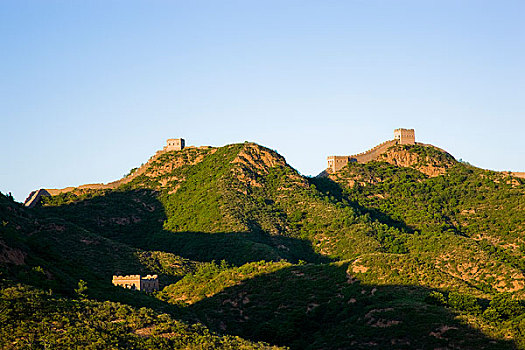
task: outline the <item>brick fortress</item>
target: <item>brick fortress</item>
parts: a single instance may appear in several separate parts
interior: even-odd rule
[[[133,275],[121,276],[113,275],[112,281],[113,285],[119,286],[130,289],[148,292],[159,291],[159,283],[157,275],[149,275],[142,277],[139,275]]]

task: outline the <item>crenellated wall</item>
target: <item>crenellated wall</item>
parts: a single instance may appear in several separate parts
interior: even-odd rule
[[[385,152],[392,146],[396,144],[397,144],[397,140],[389,140],[384,142],[365,152],[350,156],[349,158],[352,159],[360,163],[366,163],[375,159],[381,154]]]
[[[398,144],[416,144],[415,139],[415,133],[414,129],[407,129],[399,128],[394,130],[394,139],[392,140],[385,141],[369,150],[361,153],[349,156],[331,156],[327,157],[328,167],[327,167],[331,172],[335,172],[346,166],[350,162],[366,163],[375,160],[380,155],[384,153],[392,146]]]
[[[119,286],[130,289],[135,290],[141,290],[141,280],[140,275],[115,276],[115,274],[112,279],[113,286],[114,285]]]
[[[143,291],[148,292],[159,291],[159,283],[157,275],[149,275],[142,277],[142,279],[140,275],[130,275],[122,276],[114,275],[112,279],[113,285],[119,286],[130,289]]]
[[[391,147],[399,142],[396,140],[390,140],[382,142],[382,143],[367,151],[355,155],[347,156],[330,156],[327,158],[328,162],[328,167],[332,172],[336,172],[345,166],[350,162],[366,163],[370,161],[374,160],[380,155],[387,151]]]

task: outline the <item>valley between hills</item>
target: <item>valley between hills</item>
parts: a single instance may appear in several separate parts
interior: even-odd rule
[[[27,207],[0,193],[0,348],[5,349],[257,349],[525,349],[525,180],[509,173],[488,171],[457,160],[446,152],[433,146],[395,144],[367,163],[351,162],[334,172],[328,169],[317,177],[303,177],[277,152],[254,143],[247,142],[219,147],[193,147],[156,153],[149,161],[120,180],[107,185],[81,186],[34,196],[34,205]],[[112,275],[158,274],[161,289],[151,294],[112,286]]]

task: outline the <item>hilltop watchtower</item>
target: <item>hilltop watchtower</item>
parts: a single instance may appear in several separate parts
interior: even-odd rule
[[[185,140],[181,138],[177,138],[179,139],[169,139],[167,140],[167,144],[164,148],[164,151],[178,151],[184,149],[185,145]]]
[[[407,129],[399,128],[394,130],[394,138],[396,141],[397,139],[399,144],[415,145],[415,133],[414,129]]]

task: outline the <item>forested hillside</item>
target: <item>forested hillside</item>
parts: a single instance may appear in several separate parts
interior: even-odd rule
[[[3,347],[22,348],[28,344],[73,344],[72,335],[81,332],[84,344],[100,339],[100,349],[109,344],[123,348],[147,348],[192,346],[241,348],[282,346],[294,349],[441,348],[483,349],[525,347],[524,292],[525,280],[523,195],[525,191],[523,180],[458,162],[449,154],[433,147],[400,145],[391,147],[379,160],[365,164],[350,163],[340,171],[313,178],[303,177],[277,153],[252,142],[216,148],[192,148],[160,154],[141,174],[117,188],[99,190],[79,189],[43,199],[41,204],[30,210],[0,195],[1,238],[2,318],[9,326],[0,340]],[[111,286],[112,274],[158,274],[162,290],[151,295]],[[26,316],[36,309],[48,310],[45,315]],[[56,326],[60,317],[67,320],[67,326]],[[70,308],[81,310],[72,315]]]

